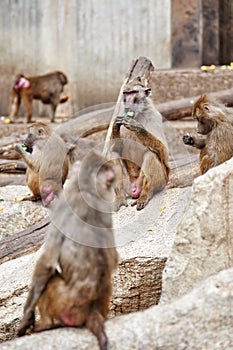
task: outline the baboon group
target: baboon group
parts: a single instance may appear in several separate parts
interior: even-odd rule
[[[142,210],[157,192],[163,190],[168,182],[170,170],[169,159],[169,151],[163,130],[162,117],[150,98],[151,89],[147,87],[139,79],[126,84],[123,91],[124,114],[116,117],[112,131],[111,147],[112,159],[107,159],[87,145],[83,154],[81,162],[78,158],[80,140],[71,142],[51,129],[50,125],[36,122],[29,126],[27,137],[23,145],[16,145],[15,149],[27,164],[26,181],[32,193],[32,197],[27,197],[22,200],[42,200],[43,204],[48,207],[51,213],[51,221],[43,251],[35,267],[30,290],[24,309],[24,314],[17,335],[21,336],[33,330],[38,331],[61,326],[80,326],[84,325],[96,335],[101,350],[108,349],[108,340],[103,326],[109,311],[109,303],[112,291],[112,275],[118,264],[118,256],[114,241],[112,222],[112,210],[117,211],[123,206],[128,206],[128,199],[132,198],[137,210]],[[200,149],[200,170],[201,174],[222,163],[233,156],[233,110],[216,101],[212,101],[207,95],[202,95],[194,104],[192,113],[197,122],[197,133],[192,135],[187,133],[183,137],[183,143]],[[68,80],[62,72],[56,72],[44,76],[45,81],[39,77],[27,78],[21,75],[13,88],[11,99],[13,119],[16,115],[21,99],[27,109],[27,122],[31,121],[33,98],[39,98],[45,103],[51,103],[53,112],[52,122],[57,104],[61,101],[60,94]],[[46,85],[54,90],[50,93],[40,88]],[[39,312],[40,321],[35,321],[36,306]],[[27,87],[15,87],[21,84]],[[63,188],[68,175],[68,180]]]

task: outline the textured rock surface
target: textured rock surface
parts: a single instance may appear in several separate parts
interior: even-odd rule
[[[204,175],[197,178],[194,182],[192,193],[189,206],[178,229],[170,257],[167,261],[165,269],[163,273],[163,289],[161,302],[168,302],[180,296],[189,291],[194,287],[196,283],[207,277],[233,265],[233,199],[232,195],[233,191],[233,157],[232,159],[217,167],[210,170]]]
[[[1,210],[0,211],[0,239],[9,235],[23,230],[29,226],[34,224],[49,215],[46,209],[42,206],[41,201],[38,202],[24,201],[19,202],[19,200],[27,196],[30,192],[27,186],[6,186],[4,187],[0,187],[0,199],[2,200],[0,203]]]
[[[228,89],[232,88],[232,82],[233,70],[223,70],[218,68],[213,70],[203,71],[199,69],[156,70],[151,82],[151,86],[153,94],[153,99],[155,103],[164,102],[192,96],[198,96],[204,93],[215,92],[221,90]],[[186,2],[187,6],[190,3]]]
[[[170,252],[177,226],[182,218],[184,209],[186,207],[190,194],[190,188],[184,189],[174,189],[165,191],[155,196],[143,211],[139,212],[133,207],[122,208],[118,213],[114,214],[114,229],[120,257],[120,263],[114,279],[114,291],[112,301],[110,306],[111,310],[111,315],[116,315],[141,310],[158,303],[161,293],[161,282],[162,272],[166,260]],[[1,284],[0,289],[0,341],[11,339],[21,318],[31,276],[38,252],[0,265]]]
[[[5,263],[0,266],[1,285],[0,288],[0,319],[1,317],[0,326],[0,342],[12,338],[12,334],[15,334],[20,320],[22,316],[23,308],[26,298],[31,279],[33,268],[37,258],[41,252],[37,252]]]
[[[229,269],[209,278],[188,294],[170,304],[152,307],[147,310],[115,318],[106,322],[106,329],[109,340],[109,350],[149,350],[153,349],[180,350],[188,349],[197,350],[203,349],[220,350],[233,349],[233,344],[232,323],[233,319],[232,315],[233,295],[233,269]],[[26,350],[37,349],[45,350],[66,349],[98,350],[97,342],[94,336],[85,329],[64,328],[62,329],[52,330],[20,338],[4,343],[0,345],[0,350],[9,350],[22,349]]]

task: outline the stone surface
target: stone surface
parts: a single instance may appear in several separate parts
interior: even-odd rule
[[[166,70],[155,70],[155,73],[152,78],[151,85],[152,90],[153,94],[152,97],[155,103],[165,102],[167,101],[190,97],[198,96],[204,93],[216,92],[220,90],[228,89],[232,88],[233,70],[221,69],[219,67],[213,70],[203,71],[200,69],[188,69]]]
[[[233,5],[232,1],[226,0],[222,0],[219,4],[220,29],[220,63],[223,64],[229,64],[229,61],[233,61],[233,48],[232,44],[233,40],[233,34],[232,30],[233,22]]]
[[[167,258],[170,252],[176,231],[177,226],[181,220],[185,208],[189,200],[190,192],[190,188],[184,189],[174,189],[161,192],[154,197],[144,210],[138,211],[133,207],[122,208],[119,212],[114,214],[114,231],[120,257],[120,263],[114,279],[113,297],[110,306],[110,316],[141,310],[146,308],[159,302],[161,291],[161,282],[162,272]],[[1,284],[0,289],[0,341],[11,339],[15,332],[23,313],[23,308],[26,298],[33,268],[39,252],[13,260],[0,265]]]
[[[189,293],[178,300],[166,305],[154,306],[147,310],[114,318],[106,322],[106,329],[109,340],[109,350],[149,350],[153,349],[180,350],[188,349],[197,350],[203,349],[220,350],[227,350],[233,348],[233,341],[232,324],[233,318],[232,314],[233,296],[233,269],[223,271],[217,275],[213,276],[202,283]],[[87,329],[64,328],[62,329],[52,330],[35,334],[0,344],[0,350],[9,350],[22,349],[26,350],[37,349],[46,350],[67,349],[98,350],[97,342],[94,336]]]
[[[219,62],[220,57],[220,53],[219,51],[221,39],[219,37],[220,33],[219,31],[221,27],[219,21],[219,17],[220,5],[219,0],[202,0],[203,22],[202,27],[203,25],[202,34],[202,42],[204,45],[202,55],[202,64],[207,65],[221,63],[223,62]]]
[[[16,334],[16,331],[19,324],[20,319],[22,318],[23,308],[30,283],[32,274],[33,268],[38,257],[41,251],[7,262],[1,265],[0,266],[1,283],[0,288],[0,317],[2,321],[0,323],[0,342],[11,338],[12,334]]]
[[[29,226],[34,224],[39,221],[48,216],[48,211],[42,206],[41,201],[36,202],[26,201],[18,201],[31,193],[27,186],[5,186],[0,188],[0,200],[1,198],[0,206],[1,210],[0,211],[0,239],[9,235],[23,230]]]
[[[163,290],[161,302],[169,302],[191,290],[198,282],[226,268],[233,266],[233,199],[232,195],[233,189],[233,158],[219,166],[209,170],[206,174],[195,179],[189,206],[178,229],[172,250],[163,273]]]
[[[172,67],[178,68],[189,67],[197,67],[201,65],[202,61],[202,39],[200,35],[202,27],[202,3],[198,0],[192,0],[188,1],[182,0],[173,0],[171,3],[171,24],[172,38],[171,43],[172,63]]]

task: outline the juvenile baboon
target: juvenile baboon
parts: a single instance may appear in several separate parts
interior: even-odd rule
[[[18,74],[12,89],[10,100],[9,112],[9,116],[10,120],[14,122],[16,117],[18,113],[21,102],[22,102],[27,112],[27,123],[31,123],[32,113],[32,105],[33,99],[41,100],[45,104],[50,104],[52,108],[51,122],[54,122],[55,114],[57,106],[60,103],[66,102],[68,98],[67,96],[61,98],[60,95],[62,93],[64,85],[68,84],[68,80],[64,72],[56,71],[43,75],[27,77],[22,74]]]
[[[22,145],[16,145],[15,150],[20,153],[20,154],[27,165],[26,178],[27,185],[32,191],[33,195],[29,197],[25,197],[24,200],[31,200],[35,201],[41,198],[45,206],[49,204],[57,195],[65,181],[68,173],[69,167],[68,151],[65,143],[62,138],[51,130],[50,126],[41,122],[30,125],[27,137],[24,142],[26,149],[26,151]]]
[[[186,144],[200,149],[200,168],[202,175],[211,168],[216,166],[224,162],[233,156],[233,109],[225,107],[223,104],[210,100],[207,95],[202,95],[195,103],[193,108],[192,115],[197,121],[197,135],[185,134],[182,141]]]
[[[104,330],[104,322],[107,317],[109,309],[109,302],[112,290],[111,276],[117,266],[118,256],[114,243],[112,224],[112,202],[114,195],[112,185],[114,174],[112,167],[98,154],[92,152],[79,164],[75,163],[72,168],[73,172],[69,183],[53,206],[50,226],[45,244],[44,250],[35,267],[31,288],[25,305],[23,318],[18,331],[19,336],[24,335],[29,327],[34,328],[35,318],[35,309],[37,305],[40,316],[40,323],[35,328],[35,332],[60,326],[81,326],[85,325],[96,335],[101,350],[107,350],[107,337]]]
[[[143,209],[152,197],[154,193],[163,189],[168,181],[170,168],[168,162],[168,152],[162,126],[162,116],[156,109],[153,103],[149,97],[151,89],[145,87],[139,82],[134,82],[125,86],[123,93],[125,115],[117,117],[113,127],[113,138],[116,142],[112,150],[118,153],[121,159],[118,159],[117,176],[118,182],[115,188],[116,195],[115,208],[117,210],[123,205],[127,205],[127,193],[137,200],[132,204],[136,204],[137,211]],[[125,181],[131,184],[126,189]]]

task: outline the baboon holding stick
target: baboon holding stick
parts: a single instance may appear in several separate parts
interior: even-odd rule
[[[197,135],[185,134],[182,141],[186,144],[200,149],[200,168],[202,175],[211,168],[216,166],[224,162],[233,156],[233,109],[225,107],[223,104],[210,100],[207,95],[203,95],[195,102],[192,113],[197,122]]]
[[[22,74],[18,74],[15,80],[12,90],[10,99],[9,114],[9,118],[13,123],[18,113],[21,102],[22,102],[27,112],[27,123],[31,123],[32,113],[32,105],[33,99],[41,100],[45,104],[50,104],[52,108],[51,122],[54,122],[55,114],[58,103],[63,103],[67,101],[69,97],[65,96],[62,99],[60,95],[63,91],[64,85],[68,84],[68,80],[64,72],[57,71],[42,75],[27,77]]]
[[[38,306],[40,317],[40,323],[35,328],[36,332],[60,326],[80,326],[85,325],[96,335],[101,350],[107,350],[107,337],[104,330],[104,321],[107,316],[109,308],[109,301],[112,289],[111,276],[117,265],[118,255],[114,245],[114,240],[112,226],[112,202],[114,195],[112,184],[114,177],[114,172],[109,163],[105,163],[105,159],[92,151],[82,162],[73,164],[73,173],[64,191],[53,207],[51,221],[43,253],[37,262],[32,280],[31,288],[24,309],[24,316],[18,331],[19,336],[25,335],[27,328],[34,327],[35,319],[35,307]]]
[[[149,97],[151,89],[145,88],[140,81],[134,81],[125,86],[123,93],[124,103],[124,115],[117,117],[113,127],[112,137],[115,142],[112,149],[121,157],[118,159],[117,176],[118,182],[115,188],[116,194],[115,209],[117,210],[123,205],[127,205],[127,194],[136,199],[134,203],[136,206],[137,210],[142,210],[152,197],[154,193],[163,189],[168,181],[170,169],[168,161],[168,152],[162,126],[162,116],[156,109]],[[129,186],[123,184],[127,182]]]

